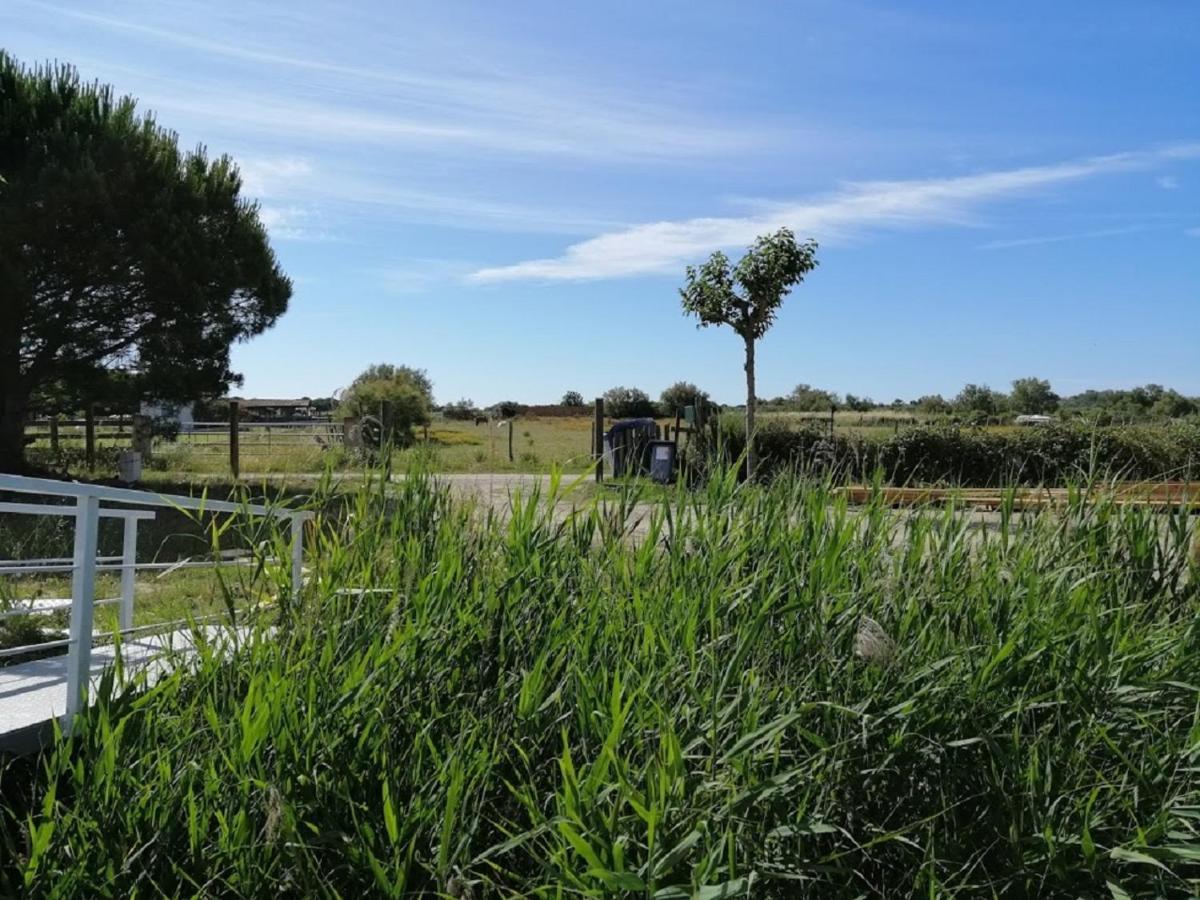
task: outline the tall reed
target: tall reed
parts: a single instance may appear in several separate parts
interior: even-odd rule
[[[10,809],[3,831],[0,889],[61,896],[195,895],[658,897],[1019,896],[1187,896],[1200,888],[1200,602],[1188,516],[1085,502],[1081,491],[1065,511],[1019,514],[1007,506],[986,528],[953,508],[900,513],[875,502],[855,509],[823,485],[782,478],[768,487],[744,486],[728,471],[702,489],[644,503],[636,488],[572,505],[571,486],[556,481],[546,496],[514,497],[507,511],[462,507],[426,475],[363,485],[319,521],[302,600],[247,617],[224,650],[214,644],[148,690],[106,679],[94,708],[41,760],[27,809]]]

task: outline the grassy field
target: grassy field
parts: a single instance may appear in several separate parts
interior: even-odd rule
[[[105,685],[101,700],[43,760],[8,770],[8,811],[0,829],[0,893],[62,896],[209,895],[528,897],[1193,896],[1200,887],[1200,572],[1191,555],[1187,517],[1077,504],[1061,515],[1000,516],[996,528],[978,531],[950,509],[901,516],[875,503],[852,510],[822,487],[781,480],[768,488],[739,487],[728,477],[656,506],[640,541],[628,540],[626,515],[638,495],[618,493],[564,518],[533,498],[500,518],[452,504],[445,489],[418,477],[389,488],[362,486],[339,515],[323,517],[304,596],[261,623],[274,629],[229,655],[209,654],[148,690]],[[35,786],[14,791],[17,775]]]
[[[227,597],[242,609],[267,598],[259,589],[247,592],[239,583],[239,579],[219,576],[213,569],[191,568],[165,574],[144,572],[138,576],[135,586],[134,627],[181,621],[225,613]],[[25,617],[0,618],[0,649],[66,637],[70,610],[64,609],[49,614]],[[0,611],[21,607],[30,600],[71,597],[70,577],[65,576],[33,576],[0,578]],[[95,606],[93,630],[102,634],[102,642],[118,628],[118,605],[110,603]],[[102,572],[97,576],[96,595],[99,599],[117,598],[120,593],[120,578],[118,573]],[[0,658],[0,666],[22,660],[14,658]]]
[[[591,465],[592,419],[591,415],[572,417],[519,417],[514,420],[513,459],[509,461],[507,425],[485,424],[447,420],[435,422],[427,432],[418,431],[418,443],[411,448],[396,452],[393,464],[402,469],[418,463],[446,473],[549,472],[553,465],[567,472],[581,472]],[[341,448],[326,449],[314,442],[310,445],[245,446],[240,450],[241,472],[254,474],[315,473],[328,466],[340,471],[362,468],[362,460]],[[183,442],[158,442],[153,461],[145,467],[149,475],[215,475],[229,472],[228,445],[200,445]],[[882,437],[913,421],[911,415],[884,411],[869,413],[837,412],[835,427],[839,432]],[[100,475],[116,475],[115,452],[128,446],[128,440],[106,439],[98,442]],[[826,414],[773,412],[760,413],[761,421],[779,421],[823,427],[829,422]],[[74,473],[82,470],[83,459],[82,438],[63,435],[61,461]],[[43,439],[31,447],[31,456],[43,464],[52,465],[48,441]],[[660,424],[671,424],[673,420],[661,419]]]
[[[444,421],[433,424],[427,433],[418,430],[418,441],[413,447],[395,452],[393,465],[401,470],[417,463],[443,472],[548,472],[553,464],[566,471],[583,471],[590,463],[592,418],[516,418],[513,436],[513,460],[509,461],[507,426],[475,425],[470,422]],[[363,467],[362,460],[341,448],[325,450],[315,444],[307,446],[245,448],[241,454],[242,472],[261,474],[321,472],[327,465],[341,471]],[[183,474],[217,474],[229,471],[227,451],[164,442],[155,449],[154,471]]]

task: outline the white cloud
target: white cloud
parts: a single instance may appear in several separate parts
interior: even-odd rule
[[[244,193],[264,199],[291,191],[297,184],[302,185],[312,181],[314,174],[314,166],[308,159],[292,156],[281,157],[251,157],[239,159],[237,165],[242,178]]]
[[[262,205],[259,210],[259,216],[272,239],[291,241],[325,241],[336,240],[331,233],[315,224],[315,216],[310,210],[297,206],[280,207],[268,205]]]
[[[465,273],[470,271],[471,265],[462,261],[421,258],[413,258],[398,261],[375,273],[386,291],[395,294],[421,294],[436,286],[460,279]]]
[[[763,129],[741,121],[711,122],[689,113],[679,104],[653,100],[636,90],[618,90],[599,80],[587,81],[543,71],[523,71],[478,63],[469,57],[413,48],[404,65],[389,59],[387,67],[354,64],[237,44],[224,35],[214,37],[32,0],[22,0],[25,5],[158,46],[164,45],[207,58],[213,78],[220,79],[224,64],[214,56],[252,67],[268,78],[216,81],[201,86],[191,82],[140,91],[141,104],[157,111],[194,116],[211,129],[214,123],[229,123],[242,135],[248,131],[332,143],[375,143],[520,154],[564,156],[589,160],[709,158],[777,145],[784,135],[813,144],[828,132]],[[304,85],[302,92],[244,90],[246,84]]]
[[[801,235],[828,241],[873,228],[903,228],[969,222],[977,205],[1042,188],[1117,172],[1144,169],[1169,160],[1200,158],[1200,144],[1181,144],[1170,147],[1096,157],[1048,165],[938,179],[860,183],[847,186],[839,193],[809,202],[775,204],[758,215],[743,217],[710,217],[645,224],[601,235],[570,246],[561,256],[481,269],[468,276],[472,283],[486,283],[533,280],[583,280],[652,274],[677,271],[682,263],[696,259],[716,249],[748,244],[760,233],[787,226]]]
[[[545,156],[592,160],[683,160],[747,152],[785,138],[785,132],[767,133],[747,128],[704,126],[664,110],[640,112],[607,109],[599,105],[583,109],[546,97],[521,102],[516,95],[502,105],[457,105],[447,96],[435,109],[425,108],[425,102],[382,95],[373,98],[370,110],[344,98],[324,103],[314,95],[300,100],[280,93],[241,91],[221,85],[219,95],[155,88],[142,91],[140,105],[176,120],[186,116],[209,130],[220,124],[241,135],[253,132],[276,139],[295,139],[324,144],[371,144],[476,153],[482,151],[519,156]],[[788,132],[787,136],[798,140],[804,136]]]
[[[286,240],[332,240],[329,229],[354,220],[369,219],[508,231],[571,234],[593,232],[597,229],[616,227],[620,223],[563,209],[553,209],[465,195],[448,194],[392,186],[388,173],[361,169],[347,175],[339,165],[324,162],[319,166],[308,158],[293,156],[266,157],[251,156],[238,160],[245,195],[262,201],[260,216],[275,238]]]
[[[1147,226],[1143,225],[1130,225],[1130,226],[1075,233],[1001,240],[993,241],[980,245],[979,249],[992,250],[1056,243],[1078,240],[1124,235],[1144,231]]]
[[[1166,190],[1177,190],[1180,186],[1180,182],[1175,176],[1165,175],[1157,178],[1156,183],[1158,186]]]

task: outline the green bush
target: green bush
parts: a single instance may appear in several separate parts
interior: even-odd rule
[[[628,388],[621,385],[607,390],[604,395],[605,411],[606,415],[616,418],[629,418],[652,417],[656,415],[658,411],[657,407],[644,391],[637,388]]]
[[[383,427],[383,439],[402,447],[410,446],[414,439],[413,429],[417,426],[430,424],[431,385],[423,370],[387,364],[377,364],[371,366],[356,378],[342,396],[338,416],[378,417]]]
[[[458,421],[469,421],[481,414],[480,411],[471,400],[467,398],[463,398],[457,402],[448,403],[441,409],[446,419]]]
[[[810,427],[796,428],[769,420],[760,427],[755,440],[763,476],[795,469],[826,472],[855,481],[870,480],[878,470],[893,484],[951,484],[969,487],[991,487],[1008,484],[1033,485],[1059,485],[1096,476],[1129,480],[1186,479],[1200,477],[1200,425],[1184,424],[1158,426],[1092,428],[1064,425],[998,432],[952,426],[911,427],[882,439],[836,434],[831,440],[826,433]],[[721,419],[720,442],[725,460],[740,455],[745,445],[740,419],[726,418]]]

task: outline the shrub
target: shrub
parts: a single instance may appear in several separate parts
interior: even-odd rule
[[[498,418],[505,419],[509,419],[515,417],[520,412],[521,406],[517,401],[505,400],[497,403],[492,407],[492,411]]]
[[[464,398],[455,403],[448,403],[443,407],[442,412],[447,419],[453,420],[466,421],[471,420],[481,413],[470,399]]]
[[[377,364],[370,367],[357,377],[341,398],[340,415],[360,417],[373,416],[381,419],[386,437],[399,446],[408,446],[414,440],[413,429],[419,425],[429,425],[432,385],[424,371],[404,366]]]
[[[800,384],[795,387],[785,401],[786,405],[790,408],[802,411],[827,411],[831,408],[839,405],[836,393],[813,387],[807,384]]]
[[[646,393],[640,389],[617,386],[605,392],[604,397],[606,414],[615,418],[650,417],[656,415],[657,409]]]
[[[711,399],[709,394],[690,382],[680,381],[665,389],[660,396],[659,407],[664,416],[673,416],[687,406],[695,406],[702,402],[708,404]]]
[[[755,446],[762,459],[762,475],[796,469],[819,470],[857,481],[869,480],[878,469],[891,484],[952,484],[961,486],[992,487],[1004,484],[1059,485],[1094,475],[1132,480],[1187,479],[1200,476],[1200,427],[1186,423],[1155,427],[1090,428],[1064,425],[1007,432],[993,432],[943,425],[908,428],[880,440],[836,434],[832,439],[812,428],[793,428],[782,422],[769,421],[759,428]],[[725,459],[735,458],[745,448],[738,421],[722,418],[720,443]]]

